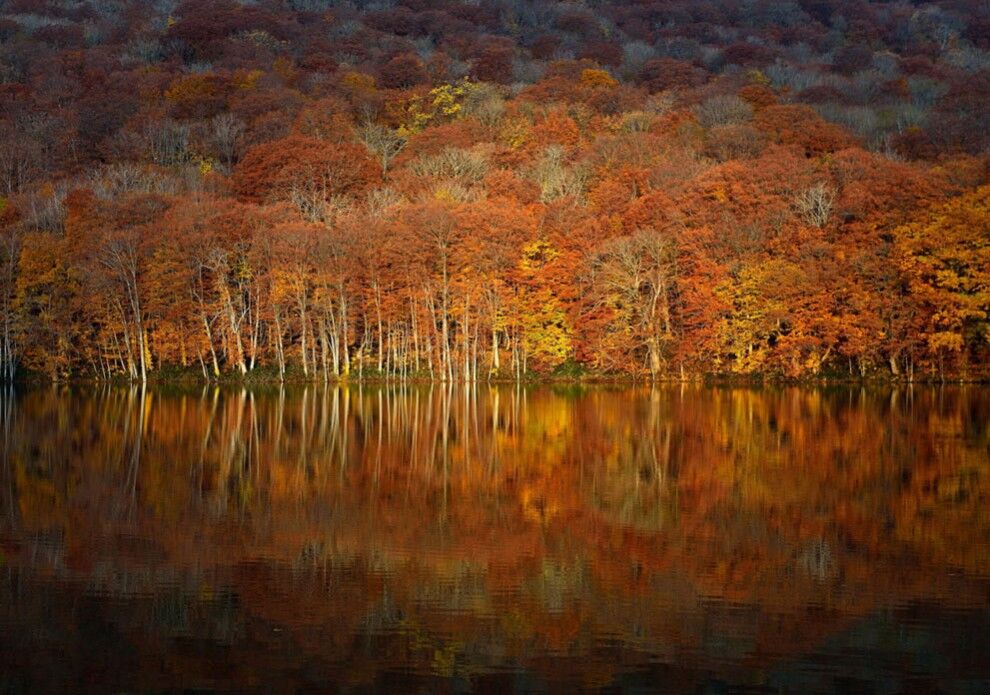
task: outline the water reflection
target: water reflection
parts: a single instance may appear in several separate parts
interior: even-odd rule
[[[930,688],[976,692],[990,686],[980,644],[990,624],[990,393],[980,389],[867,389],[539,388],[446,385],[277,389],[124,389],[6,392],[0,399],[3,464],[0,479],[0,690],[58,690],[82,681],[94,689],[321,687],[551,690],[579,687],[828,691]]]

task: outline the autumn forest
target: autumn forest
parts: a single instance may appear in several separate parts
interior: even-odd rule
[[[990,5],[974,1],[752,0],[500,1],[175,0],[8,0],[0,3],[0,349],[3,378],[132,380],[194,378],[483,380],[615,376],[688,380],[711,376],[920,380],[990,379]]]

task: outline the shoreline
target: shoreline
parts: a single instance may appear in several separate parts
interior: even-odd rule
[[[521,379],[507,378],[438,380],[420,376],[412,377],[350,376],[325,379],[292,375],[281,379],[267,374],[245,375],[224,374],[217,378],[203,379],[201,375],[174,375],[150,378],[143,384],[149,387],[198,386],[228,387],[233,386],[251,387],[350,386],[451,386],[455,387],[466,386],[614,386],[619,387],[652,386],[759,387],[895,386],[934,385],[947,386],[990,386],[990,376],[951,377],[922,377],[906,378],[887,376],[848,377],[830,376],[795,378],[770,375],[744,376],[710,374],[692,378],[670,377],[638,377],[631,375],[535,376]],[[143,382],[122,377],[108,380],[89,377],[74,377],[56,381],[44,376],[28,375],[2,382],[3,386],[35,387],[56,386],[101,386],[130,387],[141,386]]]

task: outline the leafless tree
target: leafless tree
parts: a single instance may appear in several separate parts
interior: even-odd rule
[[[0,187],[7,194],[16,192],[26,183],[38,175],[42,170],[43,151],[39,144],[18,131],[9,132],[0,141]],[[4,122],[0,122],[0,130],[5,126]]]
[[[215,116],[210,122],[211,130],[211,138],[222,162],[228,166],[234,165],[236,159],[239,140],[245,129],[245,123],[231,113],[222,113]]]
[[[609,305],[646,350],[646,359],[651,374],[657,377],[663,368],[665,348],[672,338],[671,308],[676,272],[674,246],[670,239],[652,229],[643,229],[630,236],[620,237],[606,242],[592,258],[592,282],[600,303]]]
[[[818,182],[797,195],[795,203],[798,212],[806,223],[821,228],[827,225],[830,218],[836,195],[835,189],[829,184],[822,182]]]
[[[706,129],[718,126],[740,124],[748,122],[752,117],[752,108],[747,102],[735,95],[717,95],[706,100],[692,109],[699,124]]]
[[[69,187],[67,183],[62,182],[39,192],[35,192],[27,197],[25,215],[26,221],[31,227],[51,233],[59,233],[63,232],[66,213],[64,203]]]
[[[108,165],[90,174],[86,180],[86,185],[98,197],[105,200],[111,200],[128,193],[157,193],[171,195],[178,193],[181,187],[180,182],[160,168],[149,165],[141,165],[125,162],[120,162]]]
[[[378,157],[384,171],[388,170],[390,164],[406,145],[406,139],[393,129],[383,125],[368,121],[357,129],[359,137],[368,150]]]
[[[147,359],[149,352],[144,322],[144,315],[139,282],[139,271],[141,251],[140,232],[136,228],[112,231],[104,238],[97,255],[98,263],[108,272],[108,278],[121,294],[113,297],[113,302],[119,313],[130,353],[132,343],[138,355],[137,365],[140,371],[135,375],[132,365],[132,377],[140,376],[141,382],[146,382],[149,367]]]
[[[483,179],[488,170],[486,158],[482,153],[472,150],[448,147],[436,155],[420,157],[410,165],[412,170],[418,176],[448,179],[456,179],[473,184]]]
[[[16,372],[20,354],[20,350],[15,302],[18,266],[21,244],[21,231],[18,225],[6,225],[0,231],[0,332],[0,382],[12,381]]]
[[[462,106],[464,115],[476,118],[486,127],[493,128],[498,125],[504,115],[506,109],[503,97],[498,87],[492,84],[482,83],[472,88],[465,98]]]
[[[189,127],[170,119],[164,119],[160,121],[149,123],[145,128],[144,134],[150,157],[154,163],[165,166],[177,165],[185,162],[189,157]]]
[[[386,210],[400,203],[403,199],[402,195],[391,188],[385,187],[372,189],[366,196],[366,208],[370,216],[374,218],[380,217],[384,215]]]
[[[580,166],[574,166],[566,164],[564,150],[555,144],[546,148],[542,157],[533,170],[533,175],[541,189],[541,202],[548,202],[569,196],[579,197],[583,195],[587,181],[587,174]]]

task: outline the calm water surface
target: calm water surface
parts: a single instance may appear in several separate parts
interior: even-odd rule
[[[30,390],[0,394],[0,692],[93,691],[377,691],[866,692],[990,692],[990,391],[977,388],[850,389],[564,388],[351,388]]]

